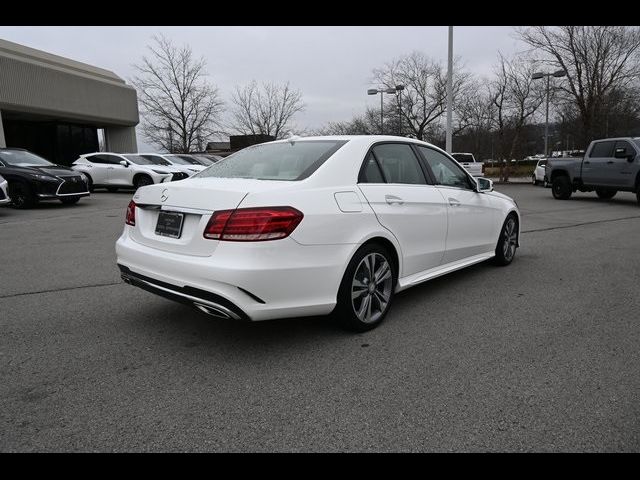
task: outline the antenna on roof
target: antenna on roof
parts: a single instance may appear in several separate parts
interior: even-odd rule
[[[291,133],[289,133],[287,139],[292,145],[300,138],[298,135],[295,135]]]

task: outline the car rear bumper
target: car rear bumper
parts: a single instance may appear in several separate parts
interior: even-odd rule
[[[127,282],[171,299],[192,305],[206,312],[207,306],[217,310],[221,306],[237,316],[224,312],[228,318],[245,319],[254,321],[301,316],[326,315],[335,308],[338,289],[347,263],[357,245],[328,245],[308,246],[299,244],[290,238],[264,242],[218,242],[212,255],[206,257],[177,254],[142,245],[131,238],[129,232],[130,227],[126,227],[116,244],[117,261],[123,278]]]

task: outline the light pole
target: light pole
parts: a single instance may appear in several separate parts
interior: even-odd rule
[[[545,125],[545,151],[544,153],[546,158],[548,155],[548,128],[549,106],[550,84],[550,77],[554,77],[558,78],[566,76],[566,72],[563,70],[556,70],[558,71],[548,73],[542,72],[537,72],[532,75],[533,80],[541,79],[546,77],[547,81],[546,86],[546,102]]]
[[[447,108],[446,131],[446,151],[451,154],[452,150],[452,119],[453,97],[453,55],[453,26],[448,26],[448,61],[447,84]]]
[[[400,136],[403,136],[403,132],[402,111],[402,92],[405,88],[405,86],[401,84],[397,85],[396,85],[395,89],[397,93],[398,97],[399,113],[399,132]]]
[[[380,98],[381,110],[380,114],[381,122],[381,135],[384,134],[383,117],[383,93],[392,94],[396,94],[396,88],[373,89],[368,89],[367,92],[368,95],[375,95],[380,93]]]

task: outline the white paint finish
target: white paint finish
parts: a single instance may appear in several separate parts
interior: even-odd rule
[[[337,204],[341,211],[347,213],[351,213],[362,212],[362,203],[358,195],[355,191],[348,191],[346,192],[336,192],[334,195]]]
[[[9,196],[8,195],[8,183],[1,175],[0,177],[0,189],[4,194],[2,199],[0,199],[0,205],[8,204],[11,201]]]
[[[137,174],[144,174],[149,176],[155,184],[170,182],[173,173],[181,171],[172,166],[148,165],[139,165],[130,161],[122,155],[110,152],[98,152],[94,153],[81,155],[71,166],[73,170],[85,173],[91,177],[94,186],[133,187],[134,179]],[[89,161],[93,155],[108,155],[118,161],[126,161],[128,166],[124,166],[116,163],[97,163]]]
[[[380,223],[394,234],[402,248],[403,264],[402,276],[409,275],[436,267],[441,263],[444,254],[447,231],[447,208],[442,196],[436,187],[428,185],[375,184],[358,184],[373,209]]]
[[[492,257],[504,218],[517,208],[512,200],[498,192],[480,193],[474,191],[426,185],[357,184],[358,172],[368,149],[378,141],[402,141],[431,146],[416,140],[384,136],[322,137],[328,139],[342,138],[349,141],[309,177],[300,181],[281,181],[234,178],[191,178],[180,182],[142,187],[134,197],[135,202],[162,206],[164,210],[179,209],[188,212],[182,239],[155,236],[154,213],[141,212],[136,227],[126,226],[116,246],[118,262],[135,272],[177,286],[188,285],[218,294],[237,305],[253,320],[323,314],[328,313],[334,308],[339,285],[347,265],[358,248],[369,239],[382,238],[391,243],[399,258],[398,290]],[[261,242],[240,242],[205,240],[202,236],[207,221],[215,210],[268,206],[292,206],[305,215],[290,237],[278,240]],[[343,207],[350,208],[359,201],[362,211],[346,213],[339,208],[336,193],[348,193]],[[236,288],[243,288],[266,301],[263,305]]]

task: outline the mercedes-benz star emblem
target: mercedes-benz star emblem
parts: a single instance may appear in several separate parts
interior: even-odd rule
[[[161,201],[164,202],[168,199],[168,190],[166,189],[164,189],[161,194]]]

